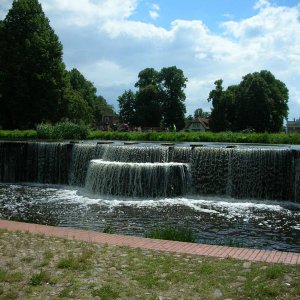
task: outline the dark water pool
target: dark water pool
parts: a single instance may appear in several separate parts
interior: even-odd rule
[[[163,199],[129,199],[96,197],[88,194],[83,190],[62,186],[55,186],[15,184],[0,184],[0,218],[42,224],[95,230],[100,231],[109,226],[117,233],[143,236],[154,227],[165,225],[182,225],[191,228],[196,236],[197,242],[224,245],[233,245],[265,249],[271,249],[300,252],[300,204],[281,202],[238,200],[222,198],[213,198],[197,196]]]

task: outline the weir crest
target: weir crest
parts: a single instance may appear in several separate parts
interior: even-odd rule
[[[136,146],[95,145],[59,143],[9,142],[0,142],[0,182],[31,182],[55,184],[67,184],[84,187],[87,191],[98,194],[132,197],[170,197],[188,194],[207,195],[215,195],[228,197],[275,200],[300,202],[300,159],[299,152],[286,148],[272,148],[264,149],[259,147],[250,149],[201,147],[192,149],[188,147]]]

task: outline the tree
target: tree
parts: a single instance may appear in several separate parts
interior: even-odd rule
[[[120,115],[121,120],[144,127],[157,127],[161,125],[172,128],[176,126],[178,130],[184,127],[184,115],[186,111],[184,102],[185,98],[184,87],[185,89],[187,79],[183,76],[183,71],[173,66],[174,67],[164,68],[159,72],[152,68],[147,68],[141,71],[138,76],[138,80],[135,85],[138,89],[135,96],[131,90],[130,93],[125,91],[123,95],[119,97]]]
[[[212,110],[210,118],[210,129],[215,132],[224,131],[228,130],[229,128],[229,124],[227,116],[226,105],[224,94],[223,85],[222,87],[223,80],[221,79],[216,81],[215,82],[215,89],[210,92],[209,95],[208,101],[212,101]]]
[[[184,91],[184,89],[186,86],[187,79],[184,75],[182,70],[177,68],[175,65],[171,67],[161,69],[159,75],[159,79],[162,108],[162,116],[165,126],[169,127],[173,127],[174,124],[178,130],[182,129],[185,125],[184,121],[184,117],[186,110],[184,102],[186,98]]]
[[[159,127],[162,118],[161,111],[161,107],[158,88],[154,85],[147,85],[139,90],[136,95],[136,120],[138,125],[144,127]]]
[[[210,127],[212,131],[224,131],[228,130],[237,131],[241,131],[250,128],[258,132],[277,132],[282,129],[283,121],[288,116],[288,90],[283,82],[275,78],[271,72],[263,70],[264,71],[247,74],[239,84],[230,86],[225,90],[222,88],[222,79],[215,82],[216,88],[210,92],[208,101],[212,101],[212,111],[210,119]]]
[[[286,119],[288,115],[288,90],[283,82],[275,78],[275,76],[269,71],[264,70],[260,72],[257,72],[244,76],[242,82],[238,85],[237,100],[237,130],[242,130],[248,128],[252,128],[259,132],[279,132],[282,128],[284,119]]]
[[[97,96],[93,105],[93,113],[96,127],[98,128],[102,122],[104,114],[105,115],[115,115],[115,112],[113,106],[108,104],[105,98],[101,96]]]
[[[149,85],[151,85],[156,86],[158,83],[159,72],[158,72],[153,68],[147,68],[139,72],[138,76],[139,80],[135,83],[135,87],[139,88],[140,89],[144,88]]]
[[[195,110],[194,113],[194,118],[208,118],[210,117],[210,113],[208,112],[203,111],[203,109],[201,108],[199,108]]]
[[[3,22],[1,22],[1,49],[0,54],[1,72],[0,94],[1,120],[3,128],[31,128],[42,121],[58,121],[62,117],[61,113],[64,99],[64,90],[67,84],[65,67],[62,61],[62,46],[57,36],[49,24],[49,20],[46,18],[41,6],[37,0],[14,0],[12,6]]]
[[[78,101],[79,101],[78,96],[82,97],[81,98],[80,102],[83,107],[82,108],[82,119],[81,119],[84,123],[99,127],[102,122],[103,115],[108,113],[110,114],[114,114],[113,107],[107,104],[106,100],[101,96],[97,96],[97,90],[95,86],[89,81],[76,69],[72,69],[72,70],[68,72],[70,85],[73,90],[77,92],[77,98],[73,98],[74,101],[76,99],[77,106],[79,104]],[[69,111],[67,115],[72,120],[74,112]],[[69,98],[69,106],[71,105],[73,111],[74,105],[74,103],[73,105]],[[80,115],[81,111],[79,110],[75,115]],[[71,116],[68,114],[71,113]]]
[[[118,98],[119,106],[119,117],[121,122],[123,123],[127,123],[132,125],[136,125],[136,95],[131,91],[133,90],[127,90],[129,91],[124,91],[124,93]]]

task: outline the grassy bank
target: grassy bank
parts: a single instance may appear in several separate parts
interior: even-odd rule
[[[89,131],[89,139],[116,140],[125,140],[148,141],[161,141],[192,142],[216,142],[239,143],[255,143],[278,144],[300,144],[300,134],[291,134],[279,133],[275,134],[261,133],[254,133],[250,134],[226,132],[220,133],[213,133],[209,132],[199,133],[175,132],[113,132]]]
[[[209,132],[201,133],[171,132],[127,132],[105,131],[89,131],[85,139],[104,140],[154,141],[155,142],[163,141],[186,142],[215,142],[238,143],[283,144],[300,144],[300,134],[291,134],[279,133],[275,134],[261,133],[253,133],[249,134],[228,132],[220,133],[213,133]],[[10,139],[14,140],[21,139],[52,139],[60,140],[65,139],[83,139],[76,135],[80,131],[73,128],[68,131],[65,127],[64,130],[57,130],[57,135],[52,131],[47,137],[47,132],[45,129],[42,133],[44,134],[39,134],[34,130],[21,131],[17,130],[10,131],[6,130],[0,130],[0,139]]]
[[[35,130],[0,130],[0,139],[9,139],[14,140],[14,139],[18,140],[29,139],[36,139],[37,137],[37,131]]]
[[[23,233],[13,233],[0,229],[0,299],[61,299],[65,298],[92,299],[123,299],[174,299],[300,299],[300,266],[273,265],[265,263],[252,263],[229,259],[219,259],[204,257],[181,255],[142,250],[136,250],[125,247],[116,247],[104,245],[99,245]]]

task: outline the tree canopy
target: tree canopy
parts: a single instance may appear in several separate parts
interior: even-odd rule
[[[206,112],[201,108],[199,108],[195,110],[194,113],[194,118],[209,118],[210,116],[210,112]]]
[[[62,46],[57,36],[49,25],[49,21],[42,10],[41,6],[37,0],[21,0],[13,2],[12,7],[9,11],[1,26],[1,49],[0,53],[1,71],[1,115],[2,125],[7,128],[29,128],[44,120],[57,121],[61,118],[60,109],[63,99],[63,92],[66,86],[65,67],[62,60]]]
[[[161,126],[168,127],[172,127],[175,125],[178,129],[182,129],[184,125],[185,104],[184,102],[186,97],[183,89],[186,87],[187,78],[184,77],[183,71],[175,66],[166,68],[162,68],[159,72],[152,68],[147,68],[141,71],[138,75],[138,80],[134,86],[139,89],[134,95],[132,91],[128,92],[125,91],[119,98],[120,117],[123,121],[127,120],[130,124],[145,127],[157,127]]]
[[[212,102],[212,111],[210,119],[210,127],[212,131],[224,131],[228,130],[235,131],[240,131],[248,129],[252,129],[258,132],[279,132],[282,128],[284,119],[288,117],[288,90],[283,82],[279,80],[269,71],[263,70],[263,71],[247,74],[239,84],[230,86],[225,90],[222,88],[222,80],[215,81],[215,89],[210,92],[208,100]]]
[[[18,129],[33,128],[40,122],[55,122],[65,119],[77,122],[81,122],[91,125],[99,124],[105,111],[113,112],[112,107],[108,105],[103,97],[96,95],[96,89],[78,70],[74,69],[69,72],[66,69],[62,59],[63,53],[63,47],[45,15],[38,0],[14,0],[12,6],[4,20],[0,22],[0,112],[0,126],[9,129],[20,128]]]

